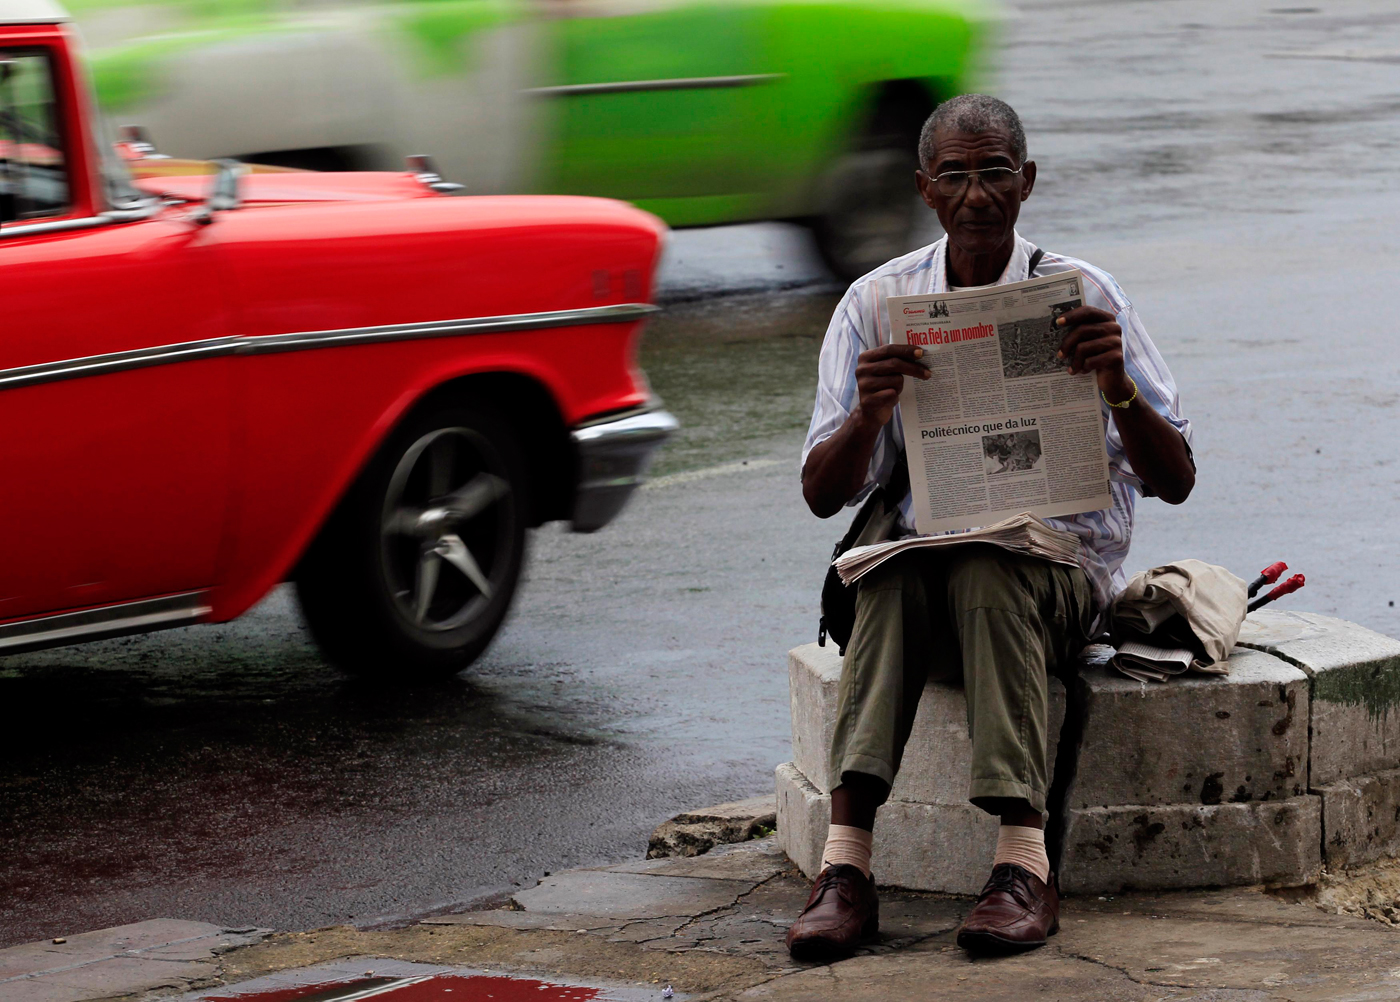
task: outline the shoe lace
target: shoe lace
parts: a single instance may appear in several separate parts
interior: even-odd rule
[[[819,874],[814,884],[813,893],[809,907],[814,907],[820,903],[828,890],[834,890],[839,893],[838,882],[841,874],[837,867],[828,867]]]
[[[998,891],[1008,893],[1027,909],[1033,905],[1032,901],[1027,900],[1027,888],[1025,880],[1020,876],[1024,871],[1013,864],[996,865],[979,896],[979,901]]]

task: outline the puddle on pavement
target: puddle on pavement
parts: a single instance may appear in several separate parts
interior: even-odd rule
[[[822,338],[841,292],[828,290],[748,295],[673,305],[651,322],[642,341],[641,362],[654,390],[681,422],[681,430],[658,456],[652,471],[658,476],[751,457],[758,444],[786,434],[793,438],[793,461],[812,412]]]
[[[617,997],[600,988],[547,982],[528,978],[482,974],[438,974],[433,975],[393,978],[365,978],[336,983],[320,983],[296,986],[268,986],[265,980],[250,985],[242,991],[237,986],[198,996],[198,1002],[356,1002],[371,998],[385,1002],[523,1002],[585,1002],[592,999],[601,1002]]]

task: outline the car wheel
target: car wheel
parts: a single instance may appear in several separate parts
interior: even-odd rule
[[[918,210],[922,205],[914,183],[915,159],[907,148],[891,139],[889,145],[847,153],[838,159],[827,177],[825,211],[813,221],[812,228],[818,253],[831,271],[848,283],[911,249]]]
[[[505,424],[489,414],[445,407],[410,420],[392,435],[314,543],[296,574],[299,599],[314,637],[333,662],[354,673],[390,679],[418,680],[454,674],[482,654],[506,617],[523,566],[528,508],[526,467],[520,445]]]

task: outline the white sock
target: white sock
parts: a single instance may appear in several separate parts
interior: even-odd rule
[[[822,868],[833,865],[845,864],[854,865],[862,871],[868,879],[871,874],[871,866],[873,839],[873,833],[856,827],[829,824],[828,836],[822,856]]]
[[[1050,870],[1043,829],[1006,825],[1000,825],[993,865],[1011,863],[1019,865],[1048,883]]]

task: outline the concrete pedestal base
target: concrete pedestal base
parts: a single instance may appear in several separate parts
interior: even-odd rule
[[[1324,862],[1333,869],[1400,853],[1400,642],[1326,616],[1264,611],[1251,616],[1226,676],[1188,675],[1162,685],[1139,685],[1098,664],[1082,666],[1072,698],[1080,701],[1086,724],[1071,789],[1061,879],[1066,892],[1092,893],[1242,884],[1302,885],[1315,881]],[[971,750],[962,688],[931,683],[923,693],[905,761],[875,827],[875,871],[881,883],[949,893],[976,893],[989,870],[997,822],[966,802]],[[792,650],[789,661],[794,758],[777,769],[779,844],[807,875],[816,874],[829,820],[832,778],[826,758],[835,721],[840,660],[833,649],[809,645]],[[1052,688],[1052,735],[1058,735],[1067,696],[1057,681]]]

